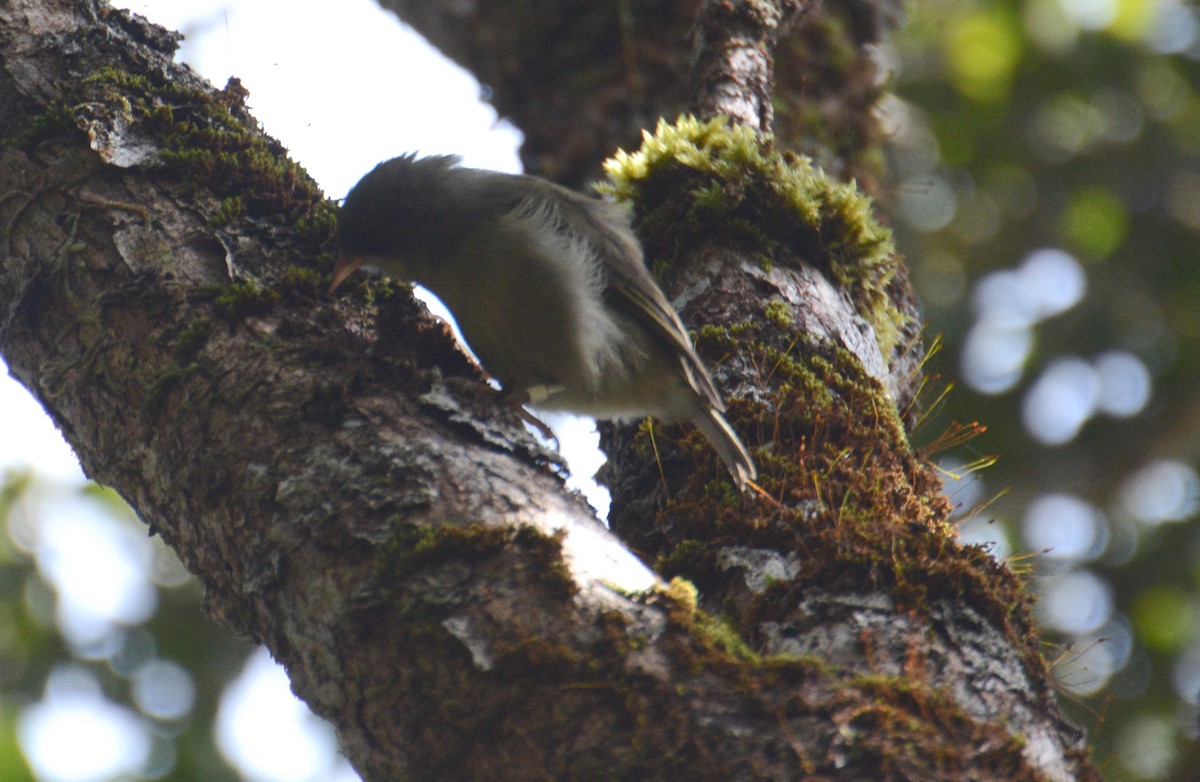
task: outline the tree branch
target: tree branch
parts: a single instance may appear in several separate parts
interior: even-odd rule
[[[800,16],[808,4],[799,0],[791,0],[783,3],[757,0],[706,0],[701,5],[693,34],[695,51],[690,82],[692,91],[691,106],[702,117],[727,116],[739,124],[755,128],[762,133],[771,133],[773,128],[774,70],[775,47],[780,37]]]

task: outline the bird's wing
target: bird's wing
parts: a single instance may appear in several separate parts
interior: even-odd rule
[[[655,335],[668,341],[681,357],[682,366],[691,386],[704,396],[712,407],[724,412],[725,406],[706,369],[693,348],[690,338],[676,312],[656,286],[650,288],[637,284],[637,277],[627,277],[617,270],[610,277],[606,292],[610,297],[610,304],[645,326]],[[642,273],[653,284],[653,280],[643,268]]]
[[[645,265],[642,247],[629,227],[627,214],[617,205],[586,199],[592,203],[579,203],[587,197],[566,190],[570,197],[561,199],[566,224],[586,220],[593,229],[593,233],[602,237],[607,246],[599,249],[606,254],[604,296],[609,304],[645,327],[654,336],[668,343],[681,358],[682,367],[692,387],[706,398],[715,409],[724,412],[725,406],[707,370],[695,352],[692,342],[676,311],[665,297]]]

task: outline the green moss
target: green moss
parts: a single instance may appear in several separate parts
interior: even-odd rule
[[[429,528],[415,525],[403,524],[394,539],[394,544],[406,567],[415,569],[437,564],[451,558],[476,559],[494,556],[511,540],[511,531],[502,527],[491,527],[481,524],[474,524],[463,527],[440,525]]]
[[[337,206],[332,200],[326,199],[315,203],[312,210],[299,218],[295,225],[295,230],[299,234],[323,241],[335,235],[337,220]]]
[[[239,322],[247,317],[261,315],[271,311],[279,298],[278,292],[252,280],[233,283],[220,289],[214,300],[214,305],[223,318],[232,322]]]
[[[565,597],[573,596],[577,590],[577,585],[562,555],[562,543],[566,532],[561,530],[553,535],[547,535],[537,528],[529,525],[523,525],[517,529],[514,542],[526,551],[526,559],[542,584]]]
[[[660,120],[654,134],[645,133],[641,148],[633,153],[620,151],[604,165],[609,179],[599,190],[633,205],[651,241],[646,250],[659,263],[669,263],[694,243],[719,230],[724,239],[770,259],[796,254],[822,266],[850,295],[859,314],[872,325],[882,355],[889,360],[909,317],[890,300],[887,290],[900,263],[890,231],[874,219],[872,201],[851,183],[839,182],[816,168],[809,158],[772,151],[770,139],[760,142],[753,129],[730,125],[726,118],[703,121],[683,116],[672,125]],[[685,191],[691,199],[677,197]]]
[[[698,612],[693,628],[694,632],[707,643],[732,659],[757,664],[761,662],[760,658],[743,639],[737,628],[726,620],[704,612]]]
[[[173,365],[159,372],[144,395],[141,408],[142,417],[151,420],[157,417],[163,410],[167,398],[173,389],[185,378],[198,370],[199,366],[194,363],[182,366]]]
[[[32,149],[49,140],[61,137],[67,134],[76,134],[80,133],[74,112],[70,105],[62,101],[52,101],[45,111],[35,116],[27,126],[12,136],[3,138],[4,145]]]
[[[328,277],[323,275],[315,269],[305,267],[289,266],[284,270],[280,283],[280,287],[283,291],[313,296],[323,295],[328,287]]]
[[[176,364],[185,364],[191,360],[207,341],[212,331],[212,322],[206,318],[196,318],[188,323],[177,336],[172,347],[172,357]]]
[[[515,528],[472,524],[465,526],[439,525],[430,527],[400,521],[390,543],[383,548],[378,570],[384,580],[408,577],[413,571],[434,567],[446,561],[482,561],[500,555],[506,548],[515,547],[522,549],[521,559],[535,581],[565,598],[574,596],[577,586],[562,556],[562,534],[547,535],[534,526],[524,525]]]
[[[129,132],[147,137],[158,143],[163,174],[214,194],[221,202],[209,219],[213,225],[225,225],[245,217],[280,215],[305,228],[300,234],[321,248],[332,242],[334,221],[331,215],[333,209],[304,170],[289,158],[281,144],[262,133],[241,104],[245,94],[236,83],[226,90],[214,93],[165,79],[136,75],[114,68],[104,68],[86,77],[64,97],[74,108],[76,125],[86,124],[98,109],[129,124]]]
[[[1044,669],[1029,600],[1018,578],[977,548],[958,545],[937,472],[910,448],[904,427],[884,388],[847,352],[782,330],[764,318],[739,334],[736,360],[747,362],[769,390],[761,400],[729,400],[729,418],[743,432],[755,431],[743,421],[755,421],[770,434],[770,448],[755,448],[762,488],[777,502],[758,515],[746,512],[743,498],[728,498],[714,477],[723,473],[701,437],[686,428],[659,427],[659,440],[671,438],[686,457],[707,467],[689,471],[664,511],[672,541],[641,543],[643,550],[659,550],[655,567],[662,575],[687,577],[718,608],[736,572],[721,567],[713,553],[728,545],[803,552],[804,564],[795,578],[769,584],[749,609],[738,606],[744,629],[789,613],[812,585],[834,590],[869,583],[889,592],[900,606],[921,614],[944,600],[971,604],[1002,630],[1023,654],[1029,671]],[[702,353],[731,350],[721,329],[700,329],[697,344]]]
[[[223,200],[219,209],[209,218],[209,224],[215,227],[221,227],[229,224],[246,215],[246,207],[244,199],[240,196],[232,196]]]
[[[765,308],[764,313],[768,320],[783,328],[787,328],[793,325],[793,320],[790,308],[786,302],[779,300],[775,300],[768,303]]]
[[[684,627],[691,627],[698,610],[698,591],[694,584],[682,577],[674,577],[661,592],[669,602],[669,614],[673,623]]]
[[[659,557],[655,564],[655,572],[665,578],[673,578],[684,573],[694,574],[700,572],[706,571],[711,563],[713,553],[707,543],[699,540],[687,539],[672,547],[667,554]]]

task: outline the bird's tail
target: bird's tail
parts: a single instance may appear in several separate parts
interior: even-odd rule
[[[713,446],[727,467],[739,490],[744,491],[748,483],[757,477],[757,471],[753,461],[742,442],[721,413],[711,407],[706,407],[705,411],[693,418],[693,422]]]

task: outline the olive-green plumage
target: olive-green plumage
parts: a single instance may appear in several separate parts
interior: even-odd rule
[[[543,179],[458,167],[458,158],[402,156],[379,164],[349,192],[339,213],[338,239],[342,257],[335,272],[334,287],[362,263],[374,265],[391,277],[417,282],[436,293],[454,315],[468,343],[490,373],[510,392],[525,392],[532,405],[610,419],[656,416],[668,421],[691,420],[713,444],[741,489],[756,476],[754,463],[722,415],[724,406],[678,317],[644,265],[642,249],[630,227],[628,213],[617,205],[581,195]]]

